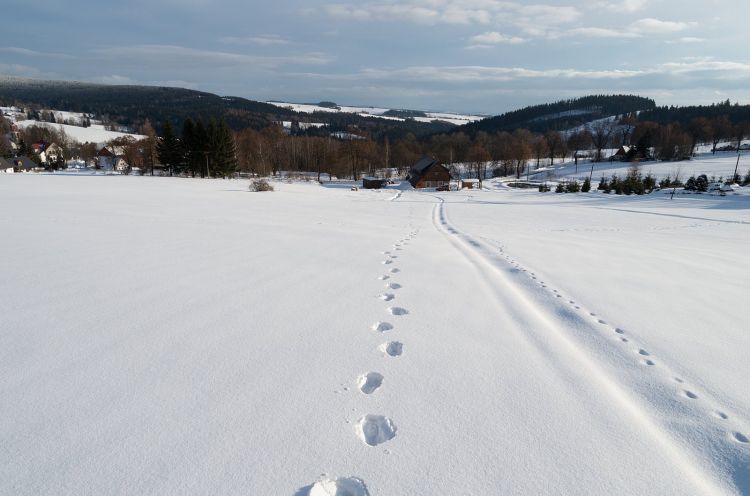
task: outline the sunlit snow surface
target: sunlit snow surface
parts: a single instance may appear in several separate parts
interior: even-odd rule
[[[653,195],[641,198],[506,190],[450,193],[350,190],[350,184],[330,185],[274,183],[275,193],[249,193],[246,181],[138,177],[0,174],[0,494],[236,494],[316,496],[334,494],[377,495],[472,494],[746,494],[750,492],[749,318],[747,311],[750,228],[750,196]]]

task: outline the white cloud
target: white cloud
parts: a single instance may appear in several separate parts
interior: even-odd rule
[[[540,4],[525,5],[521,3],[495,0],[412,0],[404,2],[382,0],[373,2],[359,3],[340,3],[328,4],[323,7],[323,12],[332,17],[361,21],[403,21],[430,25],[441,24],[485,25],[502,23],[528,28],[534,25],[546,26],[568,23],[580,17],[578,9],[572,6],[559,6]],[[316,12],[308,8],[307,13]]]
[[[653,18],[644,18],[634,22],[629,26],[629,30],[636,33],[649,34],[672,33],[686,30],[696,25],[696,23],[668,21],[665,21]]]
[[[482,34],[474,36],[470,40],[474,47],[508,44],[521,44],[527,42],[524,38],[513,36],[508,36],[495,31],[491,32],[486,32]]]
[[[31,57],[64,58],[73,58],[69,55],[60,53],[44,52],[23,48],[17,47],[0,47],[0,52],[4,52],[27,57]]]
[[[315,53],[281,56],[261,56],[195,49],[173,45],[136,45],[132,46],[119,46],[95,49],[94,53],[106,58],[114,58],[121,64],[148,64],[154,67],[163,68],[191,68],[200,67],[206,69],[224,67],[258,67],[273,68],[286,65],[323,65],[331,62],[332,58],[324,54]]]
[[[643,9],[648,1],[646,0],[625,0],[618,2],[600,2],[599,4],[600,6],[612,11],[617,12],[633,13]]]
[[[576,28],[569,30],[564,33],[564,36],[590,38],[614,38],[618,39],[639,37],[640,35],[627,31],[613,29],[593,27],[582,27],[580,28]]]
[[[682,37],[675,40],[668,40],[667,43],[672,44],[689,44],[702,43],[706,41],[706,39],[698,37]]]

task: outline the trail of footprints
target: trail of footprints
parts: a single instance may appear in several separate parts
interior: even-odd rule
[[[515,270],[514,272],[524,273],[541,288],[550,292],[557,298],[564,298],[557,289],[552,289],[534,273],[521,266],[522,265],[513,259],[501,249],[502,256]],[[589,316],[598,324],[606,327],[612,330],[621,344],[631,343],[629,339],[625,336],[627,332],[623,329],[618,327],[610,326],[608,322],[600,317],[594,312],[587,312]],[[651,368],[655,368],[657,365],[656,361],[651,357],[651,353],[644,348],[636,347],[634,351],[635,356],[639,358],[640,362],[644,367]],[[680,396],[689,400],[698,400],[699,396],[694,392],[689,389],[684,387],[684,380],[678,377],[673,377],[673,381],[680,385],[678,393]],[[749,444],[750,440],[747,436],[739,432],[731,432],[728,437],[733,441],[742,444]],[[721,411],[713,411],[712,416],[722,421],[729,420],[729,416]],[[579,304],[573,299],[568,299],[567,302],[571,307],[578,311],[585,312]]]
[[[354,434],[365,446],[376,447],[393,439],[397,433],[397,428],[393,420],[385,415],[375,414],[365,414],[358,419],[354,426]],[[343,495],[362,496],[369,496],[365,483],[356,477],[344,478],[331,478],[323,475],[319,481],[305,489],[305,496]],[[377,279],[384,282],[386,291],[377,296],[386,303],[392,303],[397,297],[396,291],[403,287],[392,280],[393,275],[400,273],[400,269],[394,266],[399,257],[389,250],[382,253],[386,258],[380,263],[387,268],[387,273],[380,275]],[[375,395],[385,382],[385,376],[379,372],[369,371],[356,378],[357,389],[365,396]],[[377,352],[389,359],[400,357],[404,351],[403,342],[388,339],[377,347]],[[396,327],[388,321],[377,321],[369,328],[374,332],[380,334],[391,334]],[[400,306],[392,305],[385,308],[386,313],[396,318],[408,315],[410,310]],[[418,233],[415,229],[410,234],[393,245],[393,251],[401,252]],[[348,391],[349,387],[343,387],[344,391]]]

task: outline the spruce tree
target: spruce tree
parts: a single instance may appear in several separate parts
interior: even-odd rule
[[[162,136],[161,140],[157,143],[157,152],[159,160],[162,164],[168,166],[170,176],[172,176],[176,170],[179,174],[183,160],[183,155],[180,142],[175,136],[170,122],[166,121],[163,127]]]

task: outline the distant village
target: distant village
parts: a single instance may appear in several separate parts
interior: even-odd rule
[[[104,125],[91,115],[70,112],[29,110],[18,107],[0,107],[2,114],[0,125],[0,156],[0,170],[7,173],[18,172],[39,172],[66,169],[90,169],[118,173],[140,173],[147,164],[157,170],[161,169],[157,159],[148,164],[147,150],[149,137],[155,143],[158,139],[155,132],[150,136],[136,134],[114,125]],[[153,151],[152,158],[156,156]]]

